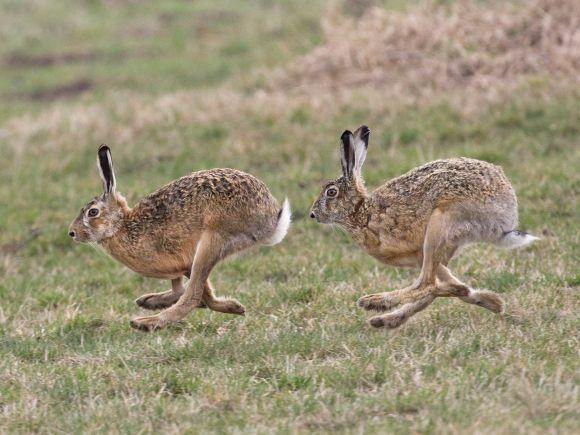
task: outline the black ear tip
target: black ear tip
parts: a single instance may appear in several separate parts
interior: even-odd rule
[[[103,153],[110,152],[110,148],[105,144],[101,144],[101,145],[98,150],[98,152],[99,154]]]
[[[364,137],[369,135],[370,134],[370,130],[368,126],[364,125],[362,125],[359,129],[361,133],[361,137]]]
[[[346,130],[342,133],[341,138],[341,140],[345,140],[351,136],[352,136],[352,132],[348,130]]]

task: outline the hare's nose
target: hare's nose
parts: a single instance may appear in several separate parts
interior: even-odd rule
[[[72,238],[76,237],[75,236],[75,232],[74,231],[71,231],[67,234]]]

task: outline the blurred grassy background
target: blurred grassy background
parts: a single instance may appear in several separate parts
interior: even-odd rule
[[[364,432],[572,433],[580,430],[578,408],[578,195],[580,152],[580,34],[575,1],[495,2],[310,1],[258,2],[228,1],[162,2],[38,0],[0,3],[0,269],[0,431],[11,432],[185,432]],[[364,175],[370,188],[419,164],[435,158],[465,155],[501,164],[515,186],[520,202],[521,228],[542,236],[542,241],[523,251],[507,252],[483,245],[467,249],[451,266],[467,283],[501,292],[508,306],[504,319],[454,300],[441,300],[397,331],[373,331],[354,301],[363,294],[404,287],[417,273],[384,266],[362,253],[345,234],[310,222],[305,216],[323,181],[339,174],[337,143],[341,131],[367,123],[373,132]],[[94,163],[96,147],[106,141],[113,149],[119,189],[132,203],[162,184],[191,171],[216,166],[241,168],[264,180],[280,200],[287,195],[293,203],[295,222],[286,240],[278,247],[259,249],[219,266],[212,277],[218,294],[235,296],[247,307],[247,316],[239,319],[199,309],[179,326],[150,335],[131,331],[127,321],[139,312],[132,300],[144,293],[164,290],[169,284],[140,277],[87,246],[74,245],[65,234],[69,223],[86,201],[99,192],[100,183]]]

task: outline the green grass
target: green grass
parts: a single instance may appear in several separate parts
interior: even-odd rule
[[[2,5],[3,57],[89,52],[96,53],[90,61],[1,69],[0,154],[0,432],[278,432],[573,433],[579,431],[579,240],[577,199],[580,128],[580,89],[534,78],[511,95],[508,102],[485,103],[476,114],[465,113],[444,96],[412,104],[397,101],[379,102],[376,92],[360,88],[349,98],[254,95],[257,74],[283,65],[320,43],[322,2],[280,2],[118,2],[37,2],[33,9],[12,1]],[[521,227],[543,238],[527,250],[507,252],[488,246],[470,247],[453,262],[452,269],[473,286],[498,291],[508,303],[504,318],[454,300],[440,300],[396,331],[377,331],[365,324],[368,317],[354,302],[364,294],[404,287],[418,272],[387,267],[366,256],[344,233],[310,222],[307,209],[318,194],[321,181],[339,174],[337,143],[340,132],[365,122],[373,131],[364,174],[369,188],[430,159],[465,155],[501,164],[519,193]],[[132,203],[164,183],[193,170],[219,166],[243,168],[264,180],[278,198],[290,197],[296,220],[285,242],[273,248],[261,248],[219,265],[211,277],[219,295],[234,296],[248,308],[245,318],[198,310],[177,326],[148,335],[129,329],[128,320],[141,312],[133,301],[143,293],[168,289],[169,282],[141,278],[90,247],[71,243],[65,231],[81,206],[100,191],[94,151],[102,141],[111,144],[116,165],[118,188]],[[87,77],[94,86],[85,94],[48,99],[29,98],[35,92],[72,82]]]

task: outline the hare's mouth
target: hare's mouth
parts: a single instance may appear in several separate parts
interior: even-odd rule
[[[320,223],[324,223],[321,219],[319,214],[313,211],[311,211],[309,216],[313,219],[317,221],[316,222]]]
[[[78,231],[70,230],[68,234],[73,240],[74,241],[80,243],[84,243],[88,242],[88,237],[85,236],[87,235],[80,234]]]
[[[71,235],[71,239],[72,238],[74,242],[81,242],[83,241],[79,239],[77,235]],[[70,236],[70,233],[69,234]]]
[[[317,213],[313,211],[311,211],[309,217],[315,220],[316,220],[317,223],[327,224],[331,223],[328,219],[323,216],[321,216]]]

